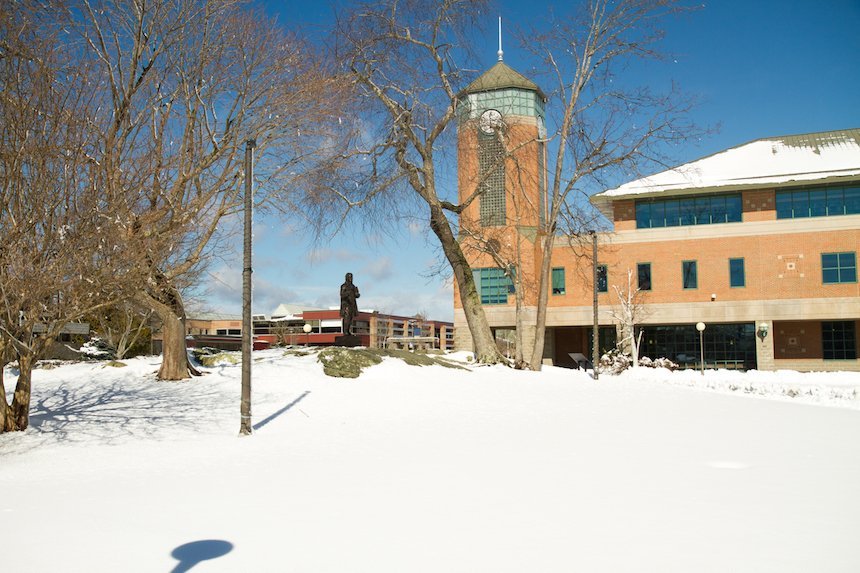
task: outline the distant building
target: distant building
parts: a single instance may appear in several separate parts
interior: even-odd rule
[[[759,139],[595,195],[590,200],[613,224],[613,232],[597,234],[598,261],[592,261],[590,238],[577,242],[560,236],[552,253],[541,252],[539,237],[545,232],[547,171],[544,118],[545,98],[537,86],[500,61],[463,91],[458,129],[458,180],[461,201],[480,190],[481,194],[460,216],[461,233],[486,315],[501,347],[510,346],[516,317],[513,283],[498,260],[516,260],[523,279],[526,322],[533,324],[537,298],[537,270],[545,256],[553,258],[543,361],[560,365],[572,365],[571,353],[591,355],[593,264],[597,266],[600,346],[605,350],[615,346],[618,326],[606,310],[619,305],[613,286],[626,290],[628,273],[633,272],[633,288],[641,289],[642,354],[654,358],[664,356],[684,365],[696,365],[701,351],[696,323],[704,322],[704,358],[708,367],[815,370],[859,370],[860,289],[857,276],[857,251],[860,244],[860,130],[854,129]],[[470,350],[471,341],[458,290],[454,289],[456,347]],[[526,343],[534,342],[534,326],[526,332]]]
[[[276,345],[298,345],[327,346],[333,344],[335,337],[343,335],[339,309],[308,309],[295,305],[282,304],[270,315],[258,314],[252,315],[254,348],[261,349]],[[354,332],[365,347],[385,347],[390,338],[420,338],[433,340],[432,347],[440,349],[452,349],[454,335],[452,322],[429,320],[422,317],[406,317],[359,310],[353,325]],[[216,314],[203,314],[190,317],[186,320],[187,342],[189,347],[212,347],[227,350],[241,349],[242,321],[241,316]],[[162,340],[160,332],[153,335],[153,351],[160,354]],[[305,323],[311,326],[310,332],[304,332]]]

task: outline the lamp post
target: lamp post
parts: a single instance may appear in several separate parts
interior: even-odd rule
[[[253,198],[253,155],[256,142],[253,138],[246,141],[245,158],[244,228],[243,233],[243,273],[242,277],[243,289],[242,316],[242,367],[241,376],[240,435],[248,435],[252,434],[251,413],[251,355],[253,339],[253,329],[251,317],[252,261],[252,220]]]
[[[699,321],[696,325],[696,329],[698,330],[700,337],[700,353],[701,369],[701,373],[704,377],[704,356],[703,337],[703,333],[706,327],[705,323]]]
[[[592,298],[593,323],[592,328],[592,356],[593,376],[594,380],[598,380],[599,348],[599,334],[598,301],[597,268],[598,255],[597,235],[594,230],[589,230],[588,232],[592,239],[592,277],[593,281]]]
[[[309,346],[309,333],[311,332],[312,328],[311,324],[306,322],[303,326],[303,330],[306,335],[306,347]]]

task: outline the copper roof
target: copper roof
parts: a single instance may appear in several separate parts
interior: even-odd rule
[[[537,92],[543,100],[546,100],[546,96],[536,84],[500,60],[493,66],[472,82],[461,92],[461,95],[511,88],[528,90]]]

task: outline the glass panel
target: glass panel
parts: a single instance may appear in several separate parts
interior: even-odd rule
[[[606,265],[598,265],[597,270],[597,291],[603,293],[608,292],[608,270]]]
[[[650,203],[650,210],[651,228],[665,227],[665,212],[664,203],[661,201]]]
[[[680,225],[691,225],[695,224],[695,201],[692,199],[684,199],[679,201],[680,209]]]
[[[726,197],[726,222],[742,222],[742,200],[740,195],[730,195]]]
[[[716,196],[711,198],[711,221],[714,223],[720,223],[727,222],[726,196]]]
[[[699,197],[694,199],[695,203],[695,216],[696,224],[700,225],[703,224],[711,224],[710,198],[706,197]]]
[[[636,202],[636,220],[637,228],[650,228],[651,224],[650,213],[650,203],[646,202]]]
[[[827,197],[830,193],[823,190],[814,190],[809,192],[809,202],[810,216],[826,216],[828,208],[827,201]]]
[[[856,187],[849,187],[844,189],[844,196],[845,214],[860,214],[860,186]]]
[[[793,218],[804,218],[809,216],[809,199],[807,191],[794,191],[792,194]]]
[[[844,214],[844,203],[843,190],[840,188],[832,188],[826,190],[826,215],[840,215]]]
[[[838,269],[834,268],[831,268],[822,270],[823,276],[823,283],[828,284],[834,284],[839,283],[839,273]]]
[[[792,198],[790,192],[776,192],[776,205],[777,219],[785,219],[792,218]]]
[[[565,279],[564,268],[552,268],[552,294],[557,295],[561,295],[565,294]]]
[[[693,289],[697,288],[697,265],[696,261],[682,261],[683,285],[683,289]]]
[[[651,281],[651,267],[650,263],[637,263],[638,286],[639,290],[648,291],[652,290]]]
[[[678,200],[668,200],[664,202],[665,212],[665,221],[667,227],[679,226],[680,212],[679,204]]]

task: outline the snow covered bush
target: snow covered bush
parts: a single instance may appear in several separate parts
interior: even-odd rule
[[[94,337],[82,345],[79,351],[83,359],[88,360],[111,360],[116,357],[114,349],[104,340],[98,337]]]
[[[629,368],[632,364],[632,360],[631,356],[616,348],[606,353],[601,357],[599,366],[600,372],[604,372],[612,374],[617,374]],[[640,367],[659,368],[665,368],[671,370],[676,370],[680,366],[667,358],[658,358],[653,360],[646,356],[640,358],[638,363]]]

